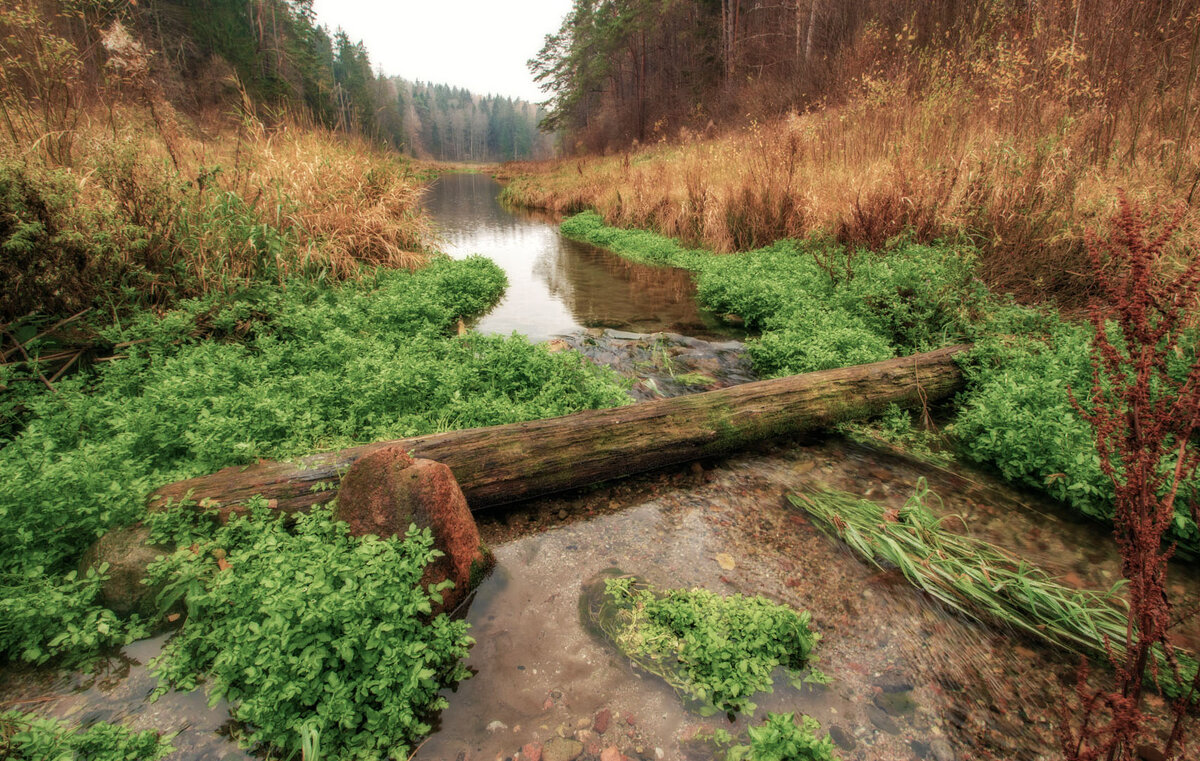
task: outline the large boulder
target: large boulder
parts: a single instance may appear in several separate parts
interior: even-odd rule
[[[422,584],[433,584],[448,579],[454,583],[454,588],[443,592],[443,605],[434,611],[453,610],[481,580],[494,562],[489,551],[482,545],[476,525],[463,494],[449,466],[431,460],[413,459],[399,446],[382,448],[358,460],[342,478],[334,517],[349,524],[351,534],[357,536],[372,534],[382,537],[402,536],[411,524],[431,530],[435,548],[444,553],[427,567]]]
[[[81,560],[80,571],[84,574],[90,569],[107,565],[106,578],[100,589],[98,602],[124,618],[136,613],[145,619],[156,620],[158,613],[155,599],[159,590],[143,583],[148,566],[161,556],[170,555],[172,551],[169,547],[150,544],[150,530],[140,523],[110,530],[91,546]]]

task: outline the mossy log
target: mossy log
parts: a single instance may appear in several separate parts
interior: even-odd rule
[[[257,494],[282,511],[302,511],[335,498],[341,475],[358,459],[382,446],[399,445],[414,456],[448,464],[473,510],[509,503],[698,459],[731,453],[749,444],[777,436],[823,428],[841,421],[872,416],[888,405],[917,406],[949,397],[963,382],[954,358],[969,347],[957,346],[881,362],[750,383],[724,389],[609,409],[585,411],[550,419],[444,433],[376,443],[306,457],[294,462],[264,462],[246,467],[229,467],[212,474],[170,484],[150,495],[151,510],[186,499],[214,508],[234,508]]]

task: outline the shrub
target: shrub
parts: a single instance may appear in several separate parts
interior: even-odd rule
[[[959,397],[959,412],[949,429],[968,458],[996,467],[1003,477],[1032,486],[1094,519],[1110,523],[1113,517],[1113,487],[1103,471],[1091,428],[1072,405],[1066,389],[1083,389],[1091,386],[1092,368],[1089,349],[1092,328],[1043,317],[1049,332],[1041,337],[997,336],[981,340],[963,364],[968,389]],[[1184,505],[1179,505],[1169,535],[1187,555],[1200,555],[1200,536]],[[1195,356],[1196,339],[1193,335],[1172,361],[1172,373],[1185,374],[1189,358]]]
[[[70,227],[66,220],[69,209],[77,200],[77,188],[66,170],[35,171],[20,162],[4,161],[0,163],[0,279],[6,284],[0,290],[0,325],[35,310],[56,313],[69,313],[88,305],[91,299],[88,277],[91,266],[89,247],[82,235]]]
[[[411,744],[429,732],[428,718],[447,704],[438,693],[470,675],[461,662],[471,644],[465,622],[429,614],[450,582],[426,589],[420,585],[425,566],[437,555],[429,530],[410,527],[405,537],[350,537],[345,523],[333,521],[328,505],[298,517],[290,530],[284,517],[260,505],[222,527],[207,525],[207,517],[187,509],[154,519],[156,538],[182,547],[150,571],[153,579],[166,581],[165,603],[186,592],[186,621],[152,665],[160,677],[160,695],[168,686],[189,691],[204,680],[211,701],[229,699],[235,717],[249,725],[246,741],[268,743],[286,751],[300,750],[305,732],[318,734],[325,759],[408,759]]]

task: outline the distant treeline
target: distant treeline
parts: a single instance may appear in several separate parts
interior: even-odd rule
[[[29,65],[6,67],[4,89],[39,102],[63,96],[42,91],[57,74],[43,70],[55,60],[53,39],[68,39],[77,54],[59,64],[72,69],[72,80],[87,84],[72,91],[69,98],[102,101],[107,91],[131,84],[115,80],[113,66],[105,66],[112,54],[104,38],[117,24],[129,33],[137,45],[135,57],[148,59],[149,71],[133,71],[134,88],[163,94],[175,107],[190,113],[227,113],[234,108],[252,107],[264,122],[285,115],[309,119],[322,126],[367,136],[420,156],[447,160],[484,161],[545,157],[553,151],[552,141],[539,135],[535,126],[542,116],[534,104],[497,96],[481,97],[459,88],[406,81],[376,74],[364,45],[316,23],[311,0],[17,0],[0,18],[0,51]],[[50,108],[80,105],[49,102]]]
[[[1043,94],[1049,92],[1083,120],[1095,122],[1093,153],[1106,156],[1119,132],[1131,132],[1135,147],[1148,130],[1170,121],[1178,125],[1166,130],[1174,144],[1193,139],[1192,110],[1200,84],[1197,80],[1200,15],[1199,0],[780,0],[574,0],[571,12],[529,65],[553,99],[547,125],[567,131],[573,151],[602,151],[676,135],[679,128],[702,129],[845,102],[859,94],[896,90],[920,93],[941,90],[949,100],[964,92],[997,92],[997,110],[1015,101],[1045,113]]]
[[[479,96],[467,90],[442,84],[414,82],[393,78],[385,82],[397,90],[394,99],[401,106],[401,146],[414,155],[446,161],[500,161],[550,158],[554,152],[555,137],[539,132],[538,124],[547,114],[536,105],[522,100],[495,95]]]

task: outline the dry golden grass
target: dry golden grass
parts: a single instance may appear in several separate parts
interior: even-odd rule
[[[337,277],[353,274],[360,264],[414,268],[424,263],[432,241],[432,231],[420,207],[421,181],[412,166],[400,157],[377,150],[363,141],[324,131],[291,127],[269,135],[258,134],[250,142],[245,177],[239,180],[245,194],[271,193],[275,202],[286,209],[284,219],[300,233],[308,260],[300,264],[306,268],[314,263],[327,268]]]
[[[6,310],[80,307],[112,287],[135,288],[144,304],[166,304],[180,297],[245,285],[256,278],[301,275],[339,279],[356,276],[364,266],[419,267],[435,246],[433,232],[419,202],[428,169],[361,139],[292,122],[267,130],[251,116],[236,124],[224,116],[203,127],[162,105],[155,115],[138,105],[116,104],[83,113],[73,133],[69,164],[55,163],[36,142],[0,140],[0,163],[9,178],[19,177],[38,194],[58,194],[65,183],[78,189],[69,203],[53,203],[46,221],[52,235],[75,236],[83,264],[52,273],[56,284],[39,297],[36,289],[6,305]],[[56,292],[75,294],[61,304],[51,296]],[[165,134],[161,126],[166,117],[176,128]]]
[[[870,83],[846,105],[753,125],[715,138],[697,138],[684,131],[677,139],[614,156],[570,158],[555,162],[507,165],[501,175],[509,177],[508,200],[565,213],[594,207],[610,224],[650,228],[717,251],[745,250],[779,238],[815,234],[833,235],[846,244],[877,248],[903,232],[923,241],[945,236],[966,236],[980,248],[982,272],[992,285],[1029,297],[1079,301],[1093,286],[1082,243],[1084,231],[1112,214],[1116,188],[1125,188],[1133,199],[1166,204],[1193,202],[1200,165],[1200,141],[1164,160],[1153,153],[1160,147],[1144,137],[1134,160],[1095,161],[1084,151],[1082,117],[1043,103],[1039,126],[1015,120],[1009,107],[996,108],[986,97],[950,87],[914,97],[902,83]],[[1187,224],[1194,245],[1197,215],[1189,206]]]

